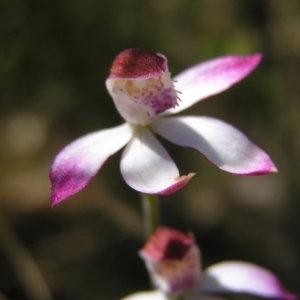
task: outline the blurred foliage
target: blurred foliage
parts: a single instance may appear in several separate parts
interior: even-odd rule
[[[0,120],[0,190],[1,220],[0,243],[0,298],[15,300],[39,299],[29,290],[21,258],[31,257],[45,283],[54,299],[117,299],[131,292],[149,288],[148,276],[137,253],[143,243],[140,199],[123,181],[119,172],[120,153],[112,157],[87,189],[54,209],[49,210],[49,190],[48,170],[54,156],[65,144],[86,133],[120,124],[122,120],[115,110],[104,84],[110,65],[117,54],[126,48],[138,47],[165,54],[168,58],[170,71],[174,74],[194,64],[207,59],[233,53],[237,54],[264,53],[264,60],[255,73],[228,91],[203,102],[184,113],[209,115],[233,124],[269,153],[279,168],[279,174],[262,177],[238,177],[220,172],[199,155],[188,149],[181,149],[163,141],[183,174],[193,171],[198,174],[189,185],[177,193],[162,198],[162,215],[164,224],[183,230],[194,231],[202,252],[204,266],[221,260],[236,259],[245,260],[260,264],[274,271],[290,289],[299,293],[300,263],[300,183],[300,84],[300,2],[296,0],[279,1],[275,0],[167,0],[131,1],[81,0],[2,0],[0,4],[0,97],[1,101]]]

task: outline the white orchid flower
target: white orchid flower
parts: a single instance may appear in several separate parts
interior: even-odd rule
[[[122,125],[88,134],[67,145],[54,159],[50,173],[52,185],[51,204],[53,206],[86,187],[108,158],[127,144],[123,152],[120,165],[121,173],[126,183],[134,189],[142,193],[153,194],[170,194],[181,188],[193,177],[194,173],[180,176],[177,166],[165,149],[153,134],[158,134],[171,142],[180,146],[189,147],[198,151],[219,168],[225,171],[241,175],[257,175],[271,173],[277,171],[275,166],[267,154],[252,142],[238,130],[222,121],[210,117],[190,116],[167,117],[179,112],[210,96],[222,92],[245,77],[254,70],[261,60],[261,54],[246,56],[227,56],[211,60],[194,66],[171,79],[165,56],[140,49],[129,49],[119,54],[113,63],[106,85],[118,111],[125,121]]]

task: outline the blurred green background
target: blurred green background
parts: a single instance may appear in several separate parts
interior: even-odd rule
[[[104,84],[114,57],[125,48],[138,47],[165,54],[168,58],[170,71],[174,75],[192,65],[211,58],[231,54],[250,54],[261,51],[265,59],[253,74],[229,90],[200,103],[182,114],[206,115],[219,118],[237,127],[269,153],[279,170],[278,174],[259,177],[239,177],[219,171],[200,155],[189,149],[183,149],[162,141],[176,162],[182,174],[196,172],[197,176],[184,188],[174,195],[162,197],[162,223],[184,231],[193,231],[201,248],[204,266],[223,260],[239,259],[259,264],[275,272],[289,289],[300,294],[300,163],[300,2],[296,0],[198,0],[127,0],[64,0],[1,0],[0,5],[0,97],[1,101],[0,118],[0,284],[1,300],[95,299],[108,300],[118,299],[129,293],[150,288],[148,276],[137,253],[144,243],[140,197],[122,181],[119,169],[120,153],[110,158],[88,188],[55,208],[49,209],[50,186],[48,171],[53,158],[64,145],[86,133],[120,124],[122,120],[116,111]]]

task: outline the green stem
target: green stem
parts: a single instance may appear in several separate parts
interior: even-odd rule
[[[159,218],[160,220],[159,213],[159,200],[157,196],[156,195],[148,194],[141,194],[142,201],[143,201],[144,221],[145,227],[146,237],[148,237],[155,231],[159,224]]]

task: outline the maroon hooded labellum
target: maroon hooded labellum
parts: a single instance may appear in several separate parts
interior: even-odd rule
[[[157,77],[162,75],[166,71],[167,67],[167,61],[163,55],[154,53],[143,49],[127,49],[119,54],[115,59],[111,67],[110,71],[109,78],[136,79],[148,79],[152,77]]]

